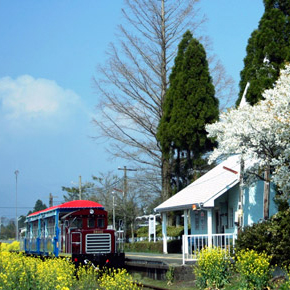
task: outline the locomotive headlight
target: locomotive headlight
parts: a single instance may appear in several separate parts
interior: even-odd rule
[[[90,209],[90,214],[94,214],[94,210],[92,209]]]

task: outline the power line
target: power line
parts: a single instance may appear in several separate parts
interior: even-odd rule
[[[15,206],[11,207],[6,206],[8,207],[5,206],[5,207],[0,206],[0,208],[9,209],[15,209]],[[33,207],[34,206],[30,207],[21,207],[17,206],[17,208],[24,209],[32,209]]]
[[[108,190],[112,190],[113,187],[122,181],[123,181],[123,179],[119,179],[113,183],[103,187],[95,188],[97,189],[99,193],[104,193],[108,191]]]

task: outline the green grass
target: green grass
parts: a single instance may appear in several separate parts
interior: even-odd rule
[[[171,285],[168,285],[166,281],[157,280],[151,279],[147,277],[143,277],[139,274],[137,273],[133,273],[135,274],[132,274],[134,280],[136,280],[142,284],[147,285],[157,286],[157,287],[175,290],[181,289],[184,290],[190,290],[199,289],[194,287],[194,282],[192,281],[181,281],[175,282]],[[145,289],[146,289],[146,287],[142,288]]]
[[[195,285],[194,281],[181,281],[175,282],[171,285],[168,285],[166,281],[156,280],[145,277],[142,277],[140,274],[136,273],[132,275],[134,280],[136,280],[142,284],[156,286],[162,288],[174,290],[200,290],[199,288],[195,287]],[[232,277],[230,284],[224,286],[223,290],[228,290],[239,289],[239,278],[237,273],[236,275]],[[284,278],[275,285],[271,285],[273,286],[269,289],[280,289],[279,286],[284,282]],[[146,290],[146,286],[142,289]],[[285,289],[287,288],[283,288],[281,289]]]

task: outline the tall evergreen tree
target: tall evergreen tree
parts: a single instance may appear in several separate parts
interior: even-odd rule
[[[241,72],[240,90],[239,97],[236,103],[238,105],[240,101],[247,82],[250,82],[250,86],[247,92],[246,99],[252,105],[262,99],[262,92],[266,89],[271,88],[278,77],[280,69],[284,66],[285,61],[289,61],[290,57],[290,0],[264,0],[265,11],[258,25],[258,29],[254,30],[248,41],[247,50],[247,55],[244,60],[244,68]]]
[[[208,139],[205,129],[205,125],[217,121],[219,112],[218,100],[215,96],[215,91],[209,71],[206,53],[203,47],[192,35],[188,30],[184,35],[178,47],[178,53],[169,79],[170,85],[165,97],[163,108],[163,115],[159,124],[157,136],[162,148],[164,154],[171,160],[171,164],[174,168],[173,178],[176,182],[177,190],[179,190],[186,185],[192,178],[193,170],[203,162],[202,155],[213,148],[213,144],[212,140]]]

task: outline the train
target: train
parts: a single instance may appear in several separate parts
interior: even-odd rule
[[[53,206],[30,214],[26,218],[26,234],[24,240],[24,250],[26,254],[47,257],[53,256],[56,257],[65,257],[69,258],[76,264],[85,264],[89,261],[95,265],[112,267],[117,268],[123,268],[125,263],[125,255],[121,248],[122,238],[117,231],[108,228],[108,214],[102,205],[96,202],[87,200],[73,200],[62,204]]]

